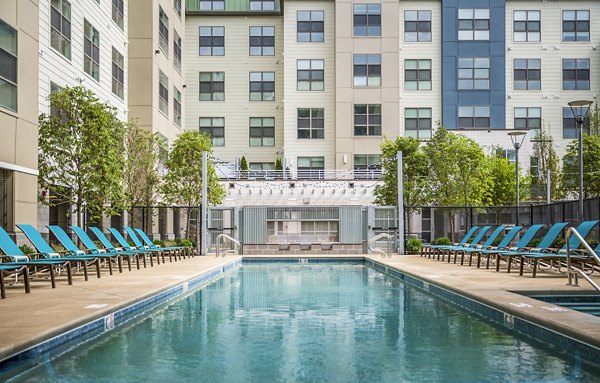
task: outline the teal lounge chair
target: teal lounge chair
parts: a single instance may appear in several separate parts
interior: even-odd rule
[[[558,252],[545,251],[524,253],[517,256],[520,262],[520,275],[523,275],[523,267],[526,262],[531,262],[532,273],[532,277],[535,278],[537,273],[538,266],[540,266],[540,262],[544,261],[549,262],[549,269],[556,265],[560,265],[560,262],[566,261],[566,255],[567,243]],[[583,221],[576,229],[579,234],[585,239],[598,223],[598,220]],[[576,249],[580,247],[582,243],[579,238],[573,235],[574,236],[570,236],[568,244],[570,249]]]
[[[76,244],[72,241],[71,237],[59,226],[55,225],[46,225],[50,231],[58,240],[62,244],[66,251],[75,256],[85,256],[86,252],[78,248]],[[118,265],[119,273],[122,273],[122,258],[124,255],[120,253],[105,253],[95,253],[92,255],[100,259],[107,259],[108,261],[109,274],[112,275],[112,260],[116,260]]]
[[[26,224],[17,224],[16,226],[21,230],[37,250],[39,255],[44,258],[57,261],[72,262],[83,266],[85,280],[88,281],[87,263],[94,264],[96,265],[97,277],[100,278],[100,267],[98,257],[81,255],[64,257],[58,253],[48,244],[37,230],[32,225]]]
[[[0,249],[5,255],[0,257],[10,260],[9,261],[0,263],[3,273],[14,274],[16,275],[21,274],[27,279],[25,288],[27,293],[30,293],[29,282],[29,270],[25,271],[24,268],[33,269],[36,273],[38,269],[47,270],[50,275],[51,284],[52,288],[56,288],[55,274],[54,267],[63,267],[67,269],[68,283],[72,285],[71,262],[65,261],[59,258],[51,259],[37,259],[33,260],[23,253],[4,229],[0,226]]]
[[[138,253],[142,258],[144,263],[144,267],[146,267],[146,259],[145,255],[149,255],[150,263],[152,267],[153,263],[152,255],[156,255],[156,259],[158,264],[160,264],[160,258],[161,252],[157,250],[151,250],[130,246],[126,240],[117,230],[113,228],[109,228],[108,230],[116,241],[127,251],[132,251]],[[100,232],[100,230],[96,228],[91,228],[97,237],[103,236],[105,240],[109,241],[104,234]],[[163,256],[163,264],[164,262],[164,254]]]
[[[501,225],[496,228],[490,235],[484,243],[480,245],[474,244],[468,247],[465,246],[454,251],[454,263],[456,263],[457,254],[461,252],[461,265],[463,265],[465,253],[470,252],[469,263],[470,267],[472,263],[472,258],[473,252],[478,251],[481,249],[490,247],[497,238],[503,233],[506,228],[506,226]],[[448,264],[450,261],[450,257],[448,257]]]
[[[471,243],[467,243],[462,245],[454,246],[446,246],[436,249],[438,256],[438,261],[440,257],[440,252],[442,256],[441,259],[443,262],[446,254],[450,257],[450,253],[459,250],[469,247],[475,246],[479,244],[483,238],[491,228],[491,226],[483,226],[480,230]]]
[[[500,247],[505,247],[509,246],[512,241],[521,230],[524,227],[520,226],[513,226],[504,236],[500,241],[497,246],[493,246],[493,242],[494,242],[499,238],[499,234],[490,244],[488,239],[481,248],[469,248],[465,249],[465,253],[469,253],[469,267],[472,263],[472,258],[476,253],[477,257],[477,268],[481,267],[480,266],[481,256],[482,251],[493,249]],[[505,228],[499,233],[501,235]],[[491,234],[490,238],[493,236]],[[488,260],[489,263],[489,257]]]
[[[478,252],[478,259],[477,266],[479,269],[480,265],[481,258],[483,255],[486,259],[486,269],[489,269],[490,259],[492,255],[496,255],[498,252],[507,251],[511,249],[510,244],[518,232],[519,231],[515,232],[511,239],[509,236],[514,229],[507,234],[498,246],[494,248],[484,249]],[[535,224],[528,228],[526,232],[522,235],[513,248],[511,248],[515,250],[525,248],[529,243],[534,238],[537,233],[544,225],[542,224]],[[517,228],[518,226],[514,227]]]
[[[136,227],[135,231],[148,247],[152,249],[161,249],[169,252],[174,251],[179,253],[185,257],[187,255],[191,252],[191,246],[168,246],[164,247],[155,245],[152,241],[144,231]],[[136,240],[134,235],[132,235],[132,228],[128,226],[125,226],[125,229],[128,233],[134,242],[134,244]]]
[[[74,232],[81,242],[88,250],[92,254],[104,253],[113,254],[119,253],[121,255],[127,255],[129,271],[131,271],[131,264],[130,257],[134,256],[137,262],[137,269],[140,269],[138,253],[128,252],[112,252],[105,249],[99,249],[92,240],[83,229],[77,226],[70,226],[71,230]]]
[[[432,254],[432,250],[434,249],[438,249],[446,247],[450,247],[453,245],[440,245],[424,244],[421,251],[421,256],[428,255],[428,258],[430,258]],[[477,230],[478,230],[479,226],[472,226],[471,228],[465,235],[461,240],[461,241],[454,245],[453,246],[463,245],[467,243],[467,242],[474,234]]]

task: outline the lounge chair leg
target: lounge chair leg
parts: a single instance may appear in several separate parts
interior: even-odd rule
[[[523,276],[524,262],[524,257],[518,257],[520,258],[519,261],[520,262],[519,273],[520,276]],[[535,264],[534,265],[535,267]]]
[[[481,254],[482,253],[478,253],[477,256],[477,268],[480,268]]]
[[[147,254],[149,255],[150,263],[151,267],[153,267],[153,256],[152,258],[153,254],[151,253]]]
[[[142,254],[144,268],[146,268],[147,267],[146,262],[146,254],[142,253],[141,256]]]
[[[499,272],[500,260],[500,254],[496,254],[496,272]]]
[[[49,269],[50,269],[51,283],[52,288],[56,288],[55,277],[54,271],[54,267],[52,264]]]
[[[0,271],[0,295],[2,299],[6,299],[6,295],[4,277],[4,271]]]
[[[88,277],[87,264],[84,260],[82,263],[83,263],[84,277],[85,281],[88,281]],[[71,284],[70,282],[69,284]]]
[[[119,273],[122,273],[122,258],[121,256],[117,256],[117,261]]]
[[[535,278],[536,276],[537,268],[538,264],[538,260],[536,259],[534,259],[533,263],[533,267],[532,278]]]
[[[470,252],[469,257],[469,267],[473,266],[472,265],[472,252]]]
[[[128,266],[130,272],[132,270],[131,263],[131,256],[127,256]]]
[[[95,263],[96,265],[97,278],[101,278],[100,263],[100,259],[98,258]],[[108,261],[109,268],[109,272],[112,276],[112,268],[110,258]]]
[[[508,259],[507,269],[507,273],[510,273],[511,272],[512,260],[512,256],[509,256]]]
[[[30,278],[29,269],[26,267],[25,267],[23,275],[24,280],[25,290],[26,293],[30,293],[31,292],[30,283]]]
[[[457,262],[457,252],[455,252],[454,255],[454,260],[453,261],[455,265]]]
[[[140,268],[139,255],[136,255],[136,261],[137,269],[140,270]]]
[[[72,275],[72,267],[70,262],[68,262],[67,265],[67,270],[68,284],[71,285],[73,284]],[[84,270],[86,270],[85,263],[84,261]],[[86,273],[86,281],[87,279],[87,271]]]
[[[489,269],[490,261],[490,255],[487,255],[486,265],[486,269]]]
[[[461,253],[461,263],[460,263],[462,267],[464,264],[464,253]]]

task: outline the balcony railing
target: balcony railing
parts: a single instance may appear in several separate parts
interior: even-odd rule
[[[239,170],[232,170],[220,173],[220,180],[287,180],[377,180],[381,178],[381,169],[338,170],[325,170],[304,169],[295,171],[285,170],[249,170],[245,171]]]

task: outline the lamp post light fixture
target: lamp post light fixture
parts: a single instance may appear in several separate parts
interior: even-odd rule
[[[516,216],[516,223],[518,226],[519,216],[520,196],[520,192],[519,188],[520,184],[519,165],[519,150],[522,146],[522,144],[526,135],[526,131],[520,131],[516,130],[508,133],[508,134],[515,149],[516,188],[516,205],[517,209]]]
[[[579,160],[579,206],[578,213],[580,222],[584,220],[583,195],[583,131],[584,123],[587,117],[593,101],[589,100],[577,100],[568,103],[575,118],[578,131]]]

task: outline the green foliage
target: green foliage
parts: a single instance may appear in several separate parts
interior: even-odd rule
[[[66,250],[62,244],[54,242],[51,242],[50,244],[54,251],[58,253],[62,253],[66,252]]]
[[[558,249],[562,248],[565,244],[565,242],[564,238],[560,238],[559,236],[553,243],[551,247],[552,248]]]
[[[422,240],[412,237],[407,240],[406,245],[406,252],[409,254],[418,254],[421,252],[422,246]]]
[[[193,241],[188,239],[182,239],[178,241],[178,246],[183,246],[190,247],[194,245]]]
[[[34,249],[30,246],[26,244],[22,244],[24,245],[20,245],[19,248],[25,255],[29,255],[34,254],[36,253],[35,249]]]
[[[156,239],[152,241],[153,243],[153,244],[163,247],[165,246],[165,241],[160,240]]]
[[[498,246],[502,240],[503,238],[499,236],[492,242],[492,246]]]
[[[497,146],[487,158],[485,164],[485,180],[486,188],[483,200],[483,206],[509,206],[516,203],[516,174],[515,165],[510,163],[508,159],[504,157],[503,150]],[[525,177],[520,174],[520,196],[521,200],[527,198],[530,187],[530,177]]]
[[[451,245],[452,243],[448,237],[444,236],[443,237],[439,237],[437,238],[433,241],[433,245]]]
[[[240,161],[240,170],[243,171],[247,171],[248,169],[248,164],[246,159],[243,155]]]
[[[167,150],[164,145],[164,141],[157,134],[153,134],[146,129],[138,127],[135,122],[128,123],[128,129],[126,149],[125,188],[126,203],[128,207],[135,206],[150,206],[156,201],[156,190],[159,184],[158,166],[160,162],[161,152],[163,153]]]
[[[529,242],[528,246],[530,247],[534,247],[534,248],[538,246],[541,241],[541,238],[534,238]]]
[[[583,147],[583,190],[584,198],[596,197],[600,195],[600,136],[584,134],[582,143]],[[574,195],[578,195],[579,181],[579,155],[578,140],[573,140],[568,145],[566,154],[563,158],[563,183],[564,189]]]
[[[125,163],[124,151],[126,130],[123,123],[117,118],[115,109],[103,103],[90,91],[82,86],[72,88],[66,87],[49,95],[50,109],[57,112],[52,115],[40,114],[39,119],[38,153],[39,171],[38,181],[42,189],[51,189],[58,200],[66,202],[74,206],[79,226],[84,208],[91,220],[100,218],[107,205],[111,207],[108,213],[119,210],[122,206],[124,198],[123,187]]]
[[[427,179],[427,158],[424,152],[420,146],[420,142],[413,138],[407,138],[399,137],[394,141],[385,139],[381,145],[382,155],[381,159],[382,163],[382,184],[377,185],[374,192],[375,198],[375,203],[381,205],[397,205],[398,201],[397,184],[398,180],[397,175],[397,152],[401,150],[403,159],[403,169],[404,203],[409,206],[420,205],[425,205],[428,201],[428,191],[429,182]]]
[[[552,136],[544,123],[534,141],[533,148],[533,153],[532,160],[537,161],[538,171],[536,174],[531,173],[531,189],[530,198],[533,200],[545,200],[547,192],[547,172],[549,169],[551,173],[550,186],[551,197],[556,200],[564,198],[564,192],[562,186],[562,175],[559,164],[559,158],[555,150]]]
[[[277,158],[275,164],[275,170],[280,171],[284,170],[283,169],[282,161],[281,158]]]

